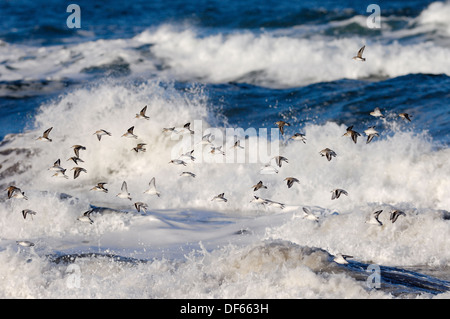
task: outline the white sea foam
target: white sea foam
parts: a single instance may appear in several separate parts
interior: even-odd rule
[[[280,154],[289,159],[275,175],[260,175],[261,163],[189,163],[185,168],[169,164],[173,148],[179,142],[161,132],[163,127],[181,126],[186,122],[201,118],[204,128],[209,127],[208,116],[211,107],[201,89],[182,94],[170,85],[147,81],[137,86],[106,82],[99,85],[75,90],[42,107],[42,111],[36,118],[36,127],[23,134],[7,137],[2,147],[3,187],[10,184],[19,186],[30,200],[4,199],[0,204],[0,223],[2,231],[2,257],[15,265],[21,264],[23,247],[20,254],[15,253],[15,240],[30,240],[36,242],[35,249],[41,257],[45,253],[78,251],[112,252],[126,256],[149,258],[170,256],[169,260],[140,267],[175,267],[171,263],[181,259],[202,241],[211,253],[207,272],[215,267],[218,260],[229,259],[228,254],[241,256],[235,262],[244,262],[250,246],[262,240],[285,240],[300,245],[324,249],[333,255],[339,252],[352,255],[361,261],[392,265],[414,266],[418,264],[445,267],[450,259],[444,248],[448,241],[449,225],[442,212],[450,206],[447,192],[449,188],[448,148],[436,150],[426,133],[416,133],[400,122],[378,122],[381,136],[367,145],[361,139],[356,145],[348,138],[343,136],[346,126],[330,123],[324,125],[306,124],[307,144],[294,141],[280,148]],[[291,277],[303,273],[310,277],[317,290],[296,292],[295,296],[326,297],[328,282],[305,266],[289,268],[288,274],[274,275],[263,282],[268,286],[257,295],[248,290],[236,290],[238,279],[228,274],[233,267],[244,268],[230,261],[209,284],[216,296],[233,297],[294,296],[289,292],[269,288],[274,280],[280,280],[293,289]],[[57,179],[48,169],[59,157],[63,166],[70,169],[74,164],[65,160],[73,154],[71,147],[76,143],[87,147],[80,155],[88,172],[75,179]],[[62,277],[45,273],[46,261],[35,258],[39,262],[30,264],[31,272],[42,272],[39,281],[48,281],[50,285],[62,285]],[[175,285],[186,272],[195,274],[199,260],[195,258],[176,270]],[[254,195],[286,204],[285,209],[261,206],[250,202]],[[90,204],[111,209],[92,213],[93,225],[76,220],[80,215],[89,209]],[[362,288],[348,277],[339,275],[333,279],[351,287],[346,297],[356,296]],[[52,296],[56,289],[44,292],[36,286],[20,291],[27,296]],[[381,216],[382,227],[364,223],[371,213],[380,209],[384,210]],[[155,297],[178,296],[166,285],[148,294]],[[115,197],[126,179],[133,202]],[[153,176],[162,197],[143,194]],[[134,210],[133,203],[139,200],[149,204],[150,213],[142,215]],[[47,143],[34,140],[51,125],[53,142]],[[302,218],[302,206],[308,206],[320,220],[316,222]],[[388,220],[389,212],[394,209],[400,209],[407,213],[393,224]],[[134,115],[147,103],[150,121],[135,119]],[[318,154],[326,146],[338,153],[330,162]],[[330,191],[335,188],[343,188],[350,194],[332,201]],[[112,296],[96,284],[88,270],[85,275],[99,295]],[[108,194],[89,191],[100,181],[107,182]],[[106,136],[99,142],[93,133],[99,128],[109,130],[113,136]],[[130,149],[138,142],[147,143],[147,152],[138,154]],[[133,124],[139,139],[120,137]],[[286,262],[265,260],[262,267],[286,267]],[[296,177],[301,182],[288,189],[283,179],[289,176]],[[250,187],[262,179],[269,188],[255,192]],[[38,213],[24,220],[20,212],[27,207]],[[266,276],[270,270],[249,269],[257,278]],[[224,203],[210,200],[223,191],[228,201]],[[187,170],[196,174],[195,178],[179,177],[180,173]],[[216,285],[218,277],[225,278],[229,289]],[[233,253],[216,249],[231,242]],[[19,291],[12,288],[4,296],[20,296]],[[102,265],[101,261],[88,261],[87,268]],[[251,136],[246,145],[264,142]],[[135,270],[125,268],[128,275],[140,277]],[[16,275],[7,271],[7,281],[15,281]],[[85,297],[91,292],[82,290],[75,293]],[[256,258],[264,258],[256,255],[244,267],[250,267]],[[243,229],[243,235],[234,235]],[[198,296],[204,296],[199,287]],[[154,280],[144,276],[143,280]]]
[[[195,80],[220,83],[231,81],[243,81],[271,87],[294,87],[316,82],[331,81],[343,78],[355,79],[375,77],[394,77],[414,73],[450,74],[449,49],[446,43],[449,25],[444,17],[450,7],[450,3],[431,3],[417,18],[393,17],[384,17],[389,20],[407,19],[407,27],[395,31],[386,23],[382,25],[380,38],[358,35],[333,37],[316,32],[312,35],[302,30],[308,26],[272,31],[239,31],[227,33],[213,33],[188,26],[163,25],[150,28],[130,39],[98,40],[75,44],[48,46],[37,49],[31,46],[4,43],[0,47],[0,55],[4,62],[0,66],[0,81],[27,80],[57,80],[86,78],[97,72],[113,72],[164,76],[181,80]],[[330,22],[324,27],[337,28],[356,23],[365,28],[365,16],[356,16],[348,20]],[[365,55],[367,63],[358,63],[351,59],[362,45],[366,45]],[[416,37],[419,41],[402,41]],[[314,30],[321,27],[316,25],[310,27]]]

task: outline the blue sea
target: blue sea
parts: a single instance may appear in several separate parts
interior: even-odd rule
[[[450,297],[450,69],[450,1],[290,1],[118,1],[0,1],[0,188],[0,246],[1,298],[194,299],[446,299]],[[364,45],[363,61],[352,59]],[[328,159],[321,152],[328,148],[336,154]],[[334,189],[346,190],[337,199],[332,196]],[[107,191],[95,191],[96,184],[103,183]],[[7,186],[20,188],[8,197]],[[334,258],[341,255],[349,256],[344,264]],[[49,140],[40,138],[50,127]],[[383,117],[370,114],[378,107]],[[159,194],[145,192],[155,186]],[[370,127],[377,133],[368,140]],[[97,138],[99,129],[109,133]],[[286,178],[296,178],[290,187]],[[347,132],[356,132],[353,141]],[[297,132],[305,139],[293,138]],[[265,187],[254,189],[260,181]],[[381,210],[378,221],[373,214]]]

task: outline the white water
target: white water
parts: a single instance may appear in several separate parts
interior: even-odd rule
[[[351,255],[360,262],[394,266],[422,266],[447,269],[450,253],[446,248],[449,239],[450,225],[441,212],[449,208],[450,170],[448,164],[449,148],[437,149],[426,133],[420,132],[393,117],[383,121],[373,120],[382,135],[366,145],[363,137],[356,145],[347,137],[342,137],[346,127],[330,123],[323,125],[306,124],[307,144],[293,141],[280,148],[280,154],[289,159],[274,176],[259,174],[264,163],[216,163],[209,161],[206,147],[202,163],[189,163],[183,168],[169,163],[180,142],[161,132],[163,128],[201,121],[203,129],[214,126],[214,109],[200,88],[182,94],[169,84],[150,81],[137,86],[120,84],[116,81],[77,89],[42,107],[35,120],[36,127],[23,134],[8,136],[1,148],[2,188],[12,184],[22,189],[29,199],[7,199],[5,191],[0,204],[0,261],[3,285],[2,297],[59,298],[63,297],[128,298],[138,297],[167,298],[175,297],[268,298],[392,297],[386,292],[367,289],[362,282],[337,269],[330,256],[339,253]],[[65,254],[95,252],[149,260],[144,264],[112,263],[109,259],[95,258],[79,259],[76,264],[82,269],[80,287],[68,289],[67,265],[51,263],[44,256],[58,252]],[[87,146],[79,155],[86,162],[79,164],[88,171],[74,180],[69,170],[75,165],[67,160],[73,153],[71,146],[75,144]],[[263,208],[249,201],[256,195],[286,204],[285,208]],[[92,213],[93,224],[83,223],[76,218],[89,209],[90,205],[110,208],[100,213]],[[70,179],[55,178],[48,169],[59,157]],[[161,193],[160,199],[143,194],[153,176]],[[381,215],[382,227],[364,223],[373,211],[384,209]],[[133,201],[115,197],[123,181],[127,182]],[[325,146],[333,149],[338,155],[329,162],[318,154]],[[147,202],[150,211],[146,214],[137,213],[132,204],[137,201]],[[393,208],[406,212],[394,225],[387,218]],[[343,187],[350,194],[332,201],[330,190]],[[305,219],[301,209],[306,205],[319,219],[319,223]],[[35,140],[47,127],[52,127],[50,143]],[[108,194],[89,191],[98,182],[107,182]],[[135,114],[146,104],[150,120],[135,119]],[[93,133],[100,128],[110,131],[112,136],[106,136],[99,142]],[[134,124],[138,140],[120,137]],[[250,136],[245,146],[266,145],[265,140]],[[250,187],[262,179],[269,189],[255,192]],[[146,143],[147,152],[138,154],[131,150],[139,142]],[[289,189],[283,180],[290,175],[301,181]],[[20,211],[28,207],[38,213],[24,220]],[[18,247],[15,240],[31,240],[35,247]],[[223,191],[228,201],[224,203],[210,200]],[[191,171],[197,175],[194,179],[178,176],[183,171]],[[223,148],[229,153],[230,143]],[[354,126],[361,132],[366,128]]]
[[[3,58],[0,68],[0,81],[23,80],[27,81],[46,80],[83,79],[98,68],[122,67],[121,71],[135,74],[166,76],[170,79],[206,81],[216,83],[231,81],[244,81],[270,87],[294,87],[324,81],[331,81],[343,78],[355,79],[375,77],[395,77],[413,73],[450,74],[449,49],[448,45],[449,25],[446,13],[450,10],[450,3],[434,2],[416,18],[402,17],[382,17],[382,27],[372,32],[381,32],[381,37],[347,36],[332,37],[320,34],[323,28],[342,28],[355,22],[365,29],[367,17],[359,16],[343,21],[330,22],[323,26],[301,26],[283,30],[272,30],[205,34],[204,30],[185,25],[178,26],[166,25],[150,28],[130,39],[88,41],[76,44],[47,46],[37,49],[32,46],[0,43],[0,54]],[[363,44],[367,46],[364,55],[369,63],[356,63],[352,58]],[[407,27],[394,31],[389,22],[404,21]]]

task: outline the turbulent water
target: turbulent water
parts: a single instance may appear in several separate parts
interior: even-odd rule
[[[381,3],[381,27],[369,27],[367,5],[360,2],[233,1],[229,2],[135,1],[129,5],[117,0],[101,4],[79,1],[81,28],[68,29],[66,7],[52,0],[44,8],[31,1],[1,2],[0,8],[0,183],[3,193],[0,199],[0,261],[2,298],[371,298],[448,298],[450,294],[450,168],[448,159],[450,155],[450,3],[421,1]],[[27,198],[8,198],[7,186],[17,186]],[[59,159],[67,177],[53,176],[57,171],[49,169]],[[369,144],[364,130],[374,125],[378,133]],[[145,193],[153,176],[160,196]],[[345,134],[350,126],[359,133],[356,144]],[[327,147],[337,153],[330,161],[319,153]],[[364,44],[364,63],[351,59]],[[70,158],[75,155],[72,145],[82,145],[77,165]],[[117,197],[125,181],[131,199]],[[193,149],[192,157],[181,157],[185,166],[170,162]],[[345,265],[333,260],[338,254],[350,255]],[[91,190],[99,182],[104,182],[107,193]],[[334,200],[331,191],[337,188],[348,192]],[[282,136],[275,121],[288,121]],[[37,139],[49,128],[51,142]],[[403,212],[394,223],[389,218],[395,209]],[[95,134],[100,128],[110,132],[99,140]],[[135,117],[145,105],[148,119]],[[135,202],[147,203],[148,209],[137,211]],[[378,106],[385,117],[369,115]],[[303,133],[306,141],[291,139],[295,133]],[[202,143],[202,136],[212,134],[211,144]],[[132,126],[136,139],[123,136]],[[379,222],[372,223],[373,213],[380,210]],[[139,142],[144,144],[144,152],[133,150]],[[86,169],[75,178],[73,167]],[[274,156],[287,158],[277,167]],[[299,179],[289,188],[286,177]],[[260,180],[268,188],[252,189]],[[227,201],[212,200],[221,193]],[[411,122],[398,116],[408,112]],[[307,217],[305,210],[316,216],[316,221]],[[22,241],[33,242],[33,246],[18,245]],[[36,212],[23,217],[25,208]],[[271,201],[257,203],[254,196]],[[88,210],[90,219],[79,218]],[[211,154],[212,146],[222,148]],[[241,147],[232,147],[238,139]]]

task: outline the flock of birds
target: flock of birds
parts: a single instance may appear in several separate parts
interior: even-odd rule
[[[77,165],[70,170],[74,170],[73,179],[78,178],[81,173],[87,173],[86,169],[77,164],[84,162],[80,157],[80,151],[86,150],[86,147],[79,145],[73,145],[74,156],[70,157],[67,161],[72,161]],[[28,199],[20,188],[12,185],[6,188],[8,198],[24,199]],[[251,202],[262,205],[267,207],[272,206],[283,209],[285,205],[281,203],[255,196]],[[70,178],[66,174],[66,169],[62,167],[60,158],[48,169],[55,172],[53,176],[57,177]],[[195,161],[192,150],[171,161],[168,163],[186,166],[186,160]],[[211,154],[225,154],[221,147],[213,147],[211,133],[202,137],[202,144],[207,144],[211,145]],[[356,144],[361,134],[353,129],[353,126],[349,126],[343,136],[350,137],[355,144]],[[366,144],[370,143],[375,137],[379,137],[379,132],[377,132],[374,125],[364,131],[367,137]],[[190,123],[186,123],[180,130],[173,127],[163,129],[163,132],[172,132],[179,133],[183,131],[192,134],[195,132],[190,129]],[[160,192],[157,190],[154,176],[149,183],[149,189],[143,192],[150,195],[160,196]],[[128,193],[127,183],[123,181],[121,191],[116,196],[124,199],[133,200],[129,192]],[[333,150],[326,148],[318,153],[329,161],[338,155]],[[77,218],[78,220],[92,224],[93,222],[90,216],[94,210],[90,209]],[[338,199],[342,195],[348,196],[348,192],[343,189],[333,189],[331,197],[332,200]],[[376,210],[368,223],[379,225],[383,225],[379,218],[382,210]],[[51,142],[50,133],[53,128],[52,126],[36,139],[42,141]],[[270,162],[261,169],[261,172],[267,173],[278,173],[278,170]],[[93,133],[99,141],[105,136],[111,136],[112,134],[104,129],[100,129]],[[108,189],[104,186],[108,183],[100,182],[90,190],[108,193]],[[393,224],[398,217],[407,215],[399,210],[393,210],[390,215],[390,219]],[[278,121],[274,123],[277,125],[282,136],[285,134],[285,127],[291,125],[287,122],[283,121]],[[313,220],[318,221],[318,217],[313,214],[307,207],[303,207],[304,217]],[[137,139],[137,135],[134,134],[134,126],[131,126],[121,137]],[[288,163],[288,159],[282,156],[276,156],[270,161],[274,160],[276,166],[281,167],[283,162]],[[143,211],[147,212],[148,205],[142,202],[135,202],[134,206],[138,212]],[[296,183],[300,183],[298,179],[294,177],[288,177],[284,179],[289,189]],[[304,134],[300,133],[295,133],[290,139],[306,143],[306,138]],[[145,147],[146,143],[138,143],[132,150],[137,153],[146,151]],[[22,214],[24,219],[37,214],[36,212],[30,209],[23,209]],[[136,118],[148,120],[150,117],[146,115],[147,105],[136,116]],[[224,192],[210,199],[212,201],[227,202]],[[337,254],[335,261],[339,263],[347,263],[346,259],[352,256],[343,255]],[[379,118],[385,117],[377,106],[369,115]],[[362,57],[365,47],[364,45],[353,59],[359,61],[365,61],[366,59]],[[260,189],[268,189],[260,180],[258,183],[252,186],[254,193]],[[33,246],[34,244],[28,241],[18,241],[17,244],[24,246]],[[399,116],[410,122],[410,115],[406,113],[400,113]],[[195,174],[188,172],[182,172],[180,176],[189,176],[195,178]],[[243,148],[238,139],[232,148]]]

